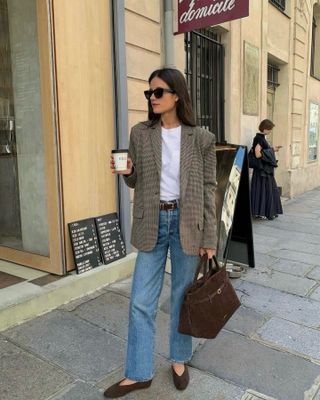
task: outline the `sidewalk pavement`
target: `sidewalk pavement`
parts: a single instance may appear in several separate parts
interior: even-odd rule
[[[183,399],[212,400],[249,400],[266,399],[289,400],[320,400],[320,188],[285,202],[284,215],[272,221],[254,221],[254,232],[256,268],[248,270],[242,278],[232,280],[241,299],[242,306],[215,340],[194,340],[194,356],[190,364],[191,381],[186,391],[178,392],[173,386],[168,359],[168,337],[170,276],[166,274],[157,317],[157,333],[155,350],[156,372],[151,388],[127,395],[124,399],[137,400],[170,400]],[[8,330],[0,333],[0,400],[94,400],[103,399],[103,390],[116,381],[121,379],[126,343],[130,278],[107,286],[91,295],[71,302],[51,312]]]

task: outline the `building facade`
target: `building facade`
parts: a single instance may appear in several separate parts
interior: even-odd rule
[[[261,119],[271,118],[276,126],[270,141],[275,145],[281,145],[276,178],[284,196],[290,197],[320,185],[319,148],[318,144],[320,95],[320,0],[251,0],[248,17],[184,34],[168,34],[166,1],[157,0],[0,0],[0,258],[60,275],[74,269],[74,265],[67,223],[118,211],[124,236],[129,250],[132,194],[123,182],[109,173],[109,156],[113,148],[128,146],[130,127],[147,117],[147,104],[142,92],[148,87],[148,77],[153,70],[165,64],[168,47],[173,49],[170,64],[185,73],[199,124],[215,132],[219,141],[250,146]],[[177,0],[172,0],[172,30],[176,30]]]

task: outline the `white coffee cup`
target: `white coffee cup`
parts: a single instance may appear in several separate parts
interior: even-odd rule
[[[112,154],[114,159],[115,165],[115,170],[119,172],[122,171],[127,170],[128,150],[126,149],[120,149],[118,150],[112,150]]]

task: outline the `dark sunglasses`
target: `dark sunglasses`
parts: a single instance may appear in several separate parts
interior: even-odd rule
[[[154,93],[155,98],[159,99],[160,98],[163,96],[164,92],[173,93],[175,93],[175,89],[174,91],[173,89],[161,88],[160,87],[153,90],[148,90],[144,91],[144,94],[147,100],[149,100]]]

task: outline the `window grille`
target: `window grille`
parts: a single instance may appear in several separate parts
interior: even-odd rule
[[[273,4],[276,7],[283,12],[285,11],[286,7],[286,0],[269,0],[269,2]]]
[[[188,32],[185,35],[186,69],[185,73],[197,122],[198,125],[208,129],[215,134],[218,142],[224,141],[225,134],[224,133],[224,48],[220,41],[220,37],[212,31],[208,29],[200,29],[200,30]]]
[[[280,85],[278,81],[278,73],[280,69],[275,65],[269,63],[268,66],[268,72],[267,76],[268,86],[269,87],[275,88],[274,89]]]

